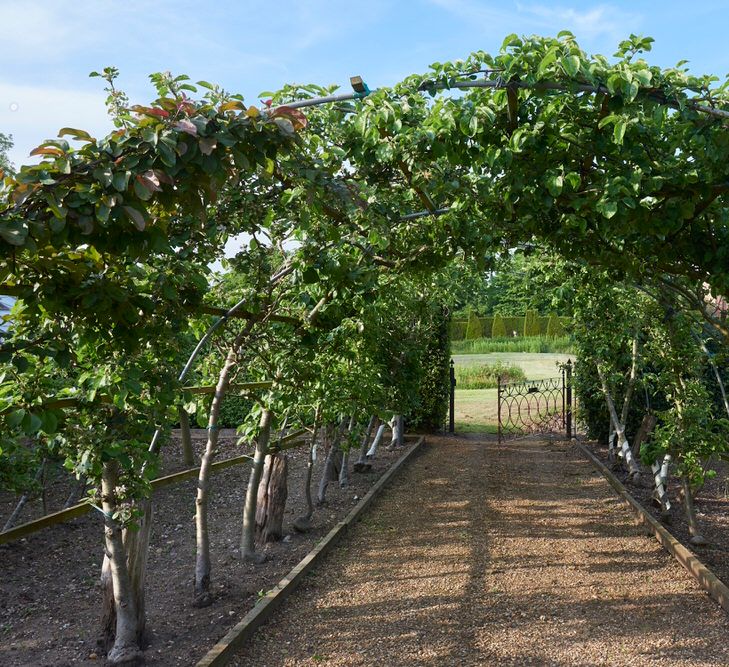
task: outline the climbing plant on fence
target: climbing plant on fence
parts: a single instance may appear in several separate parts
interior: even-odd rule
[[[322,105],[311,99],[334,91],[314,86],[285,88],[259,109],[205,81],[192,86],[185,76],[153,75],[159,97],[147,106],[131,105],[114,86],[115,70],[104,71],[117,130],[103,139],[69,127],[36,149],[42,161],[3,178],[0,194],[1,293],[18,298],[1,350],[2,450],[13,453],[26,446],[60,448],[69,468],[87,477],[103,509],[114,637],[108,662],[139,661],[143,626],[143,557],[152,512],[146,499],[158,457],[159,433],[176,419],[186,372],[184,353],[190,346],[177,335],[191,324],[205,350],[224,352],[206,358],[199,373],[217,380],[219,395],[237,378],[268,380],[245,423],[256,444],[242,531],[243,554],[252,557],[252,512],[273,429],[283,426],[287,415],[338,422],[338,433],[354,432],[353,410],[376,408],[352,383],[358,363],[374,369],[364,386],[384,388],[376,402],[382,412],[414,409],[408,387],[420,375],[408,352],[424,339],[402,335],[376,355],[372,341],[415,321],[420,310],[410,301],[400,313],[387,298],[402,275],[418,294],[429,288],[426,278],[456,255],[483,269],[496,253],[536,243],[626,286],[638,285],[672,295],[676,308],[696,313],[726,339],[726,318],[709,297],[729,292],[727,87],[708,77],[692,77],[680,66],[662,71],[640,57],[652,40],[633,36],[621,43],[614,61],[584,53],[569,32],[554,38],[508,36],[497,56],[481,52],[409,77],[390,89],[370,90],[360,82],[350,99]],[[222,255],[227,240],[244,232],[247,246],[236,263],[243,279],[238,303],[207,303],[209,263]],[[195,592],[198,603],[207,603],[210,572],[204,539],[198,541]],[[605,365],[599,385],[607,397],[625,382],[615,367]],[[209,440],[200,480],[215,453],[217,414],[213,404],[208,417]],[[307,369],[334,369],[339,403]],[[205,534],[205,496],[198,495],[198,537]],[[135,520],[143,524],[137,538],[123,541],[122,530]],[[616,415],[614,427],[625,436],[625,418]],[[213,325],[224,331],[219,338],[205,334]],[[595,365],[611,361],[598,348]],[[327,345],[337,342],[335,359],[328,358]],[[439,336],[435,320],[424,328]],[[669,449],[676,437],[659,437]],[[378,323],[376,312],[393,314]]]

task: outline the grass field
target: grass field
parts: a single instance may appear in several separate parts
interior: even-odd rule
[[[457,432],[478,432],[495,433],[497,429],[497,389],[462,390],[456,387],[455,400],[455,423]],[[572,355],[552,353],[492,353],[490,354],[477,354],[455,355],[453,357],[456,368],[476,364],[493,364],[497,362],[519,366],[524,372],[528,380],[535,380],[561,376],[557,364],[564,363],[569,359],[573,359]]]

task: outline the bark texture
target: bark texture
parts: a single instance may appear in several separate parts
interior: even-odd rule
[[[134,590],[127,565],[127,559],[121,527],[112,517],[117,508],[115,492],[118,481],[118,465],[114,460],[104,464],[102,479],[102,508],[104,512],[105,536],[105,547],[109,562],[109,576],[112,583],[114,604],[116,612],[115,633],[113,644],[107,656],[107,664],[116,667],[131,667],[143,664],[143,656],[139,642],[138,609]]]
[[[258,489],[256,516],[256,535],[259,543],[266,543],[280,540],[283,535],[283,521],[288,491],[287,487],[288,459],[285,453],[279,453],[266,455],[264,470]]]
[[[256,448],[247,491],[243,513],[243,524],[240,549],[242,558],[249,561],[261,561],[255,551],[255,530],[258,489],[270,440],[272,414],[269,409],[264,408],[261,414],[259,436],[256,443]]]

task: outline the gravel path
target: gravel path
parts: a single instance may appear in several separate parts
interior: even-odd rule
[[[706,666],[729,665],[729,618],[653,539],[640,534],[632,518],[600,475],[568,444],[524,440],[498,445],[493,440],[429,438],[425,451],[402,472],[343,543],[323,563],[239,655],[233,665],[258,667],[334,665],[339,666],[395,666],[548,665],[571,666],[615,665]]]

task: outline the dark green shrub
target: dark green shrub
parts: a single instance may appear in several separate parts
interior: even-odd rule
[[[481,338],[484,336],[481,320],[474,312],[471,312],[468,319],[465,336],[466,340],[471,340]]]
[[[492,327],[492,331],[491,338],[503,338],[507,336],[507,331],[505,325],[504,319],[501,315],[497,313],[493,319]]]
[[[540,335],[539,318],[537,311],[533,310],[527,310],[524,317],[523,334],[525,337],[538,336]]]

